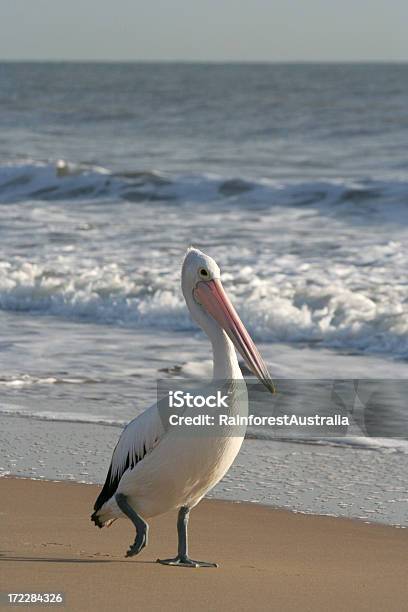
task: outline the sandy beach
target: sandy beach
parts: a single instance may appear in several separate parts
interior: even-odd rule
[[[406,575],[408,564],[408,530],[344,519],[303,515],[257,505],[210,500],[202,502],[192,513],[190,536],[192,557],[219,562],[218,569],[197,569],[165,567],[155,563],[157,557],[173,556],[176,546],[175,513],[150,520],[150,544],[137,558],[125,559],[124,554],[133,537],[133,529],[128,521],[117,521],[111,528],[100,531],[90,523],[89,514],[99,487],[74,483],[34,481],[26,479],[1,478],[0,485],[2,503],[1,512],[0,591],[61,591],[65,593],[67,610],[90,612],[94,610],[239,610],[324,611],[400,611],[405,609],[408,593]]]

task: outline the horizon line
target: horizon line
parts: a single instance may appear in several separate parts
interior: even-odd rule
[[[111,59],[95,58],[91,59],[83,58],[79,59],[59,58],[36,58],[32,59],[24,58],[0,58],[0,63],[73,63],[112,64],[191,64],[216,65],[235,64],[240,65],[244,64],[253,65],[309,64],[321,64],[325,65],[340,64],[408,64],[408,59],[332,59],[328,60],[308,59],[265,60],[259,59],[250,60],[238,59],[217,59],[213,60],[201,59]]]

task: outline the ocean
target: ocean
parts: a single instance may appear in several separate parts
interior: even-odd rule
[[[186,248],[192,244],[214,257],[222,269],[224,286],[277,379],[382,379],[404,381],[407,377],[408,341],[408,155],[408,64],[302,64],[0,63],[0,369],[1,472],[43,478],[68,478],[101,483],[121,426],[156,400],[156,379],[168,376],[210,376],[211,370],[209,343],[189,318],[180,289],[180,265]],[[313,444],[268,440],[265,432],[250,431],[239,462],[213,493],[218,497],[267,503],[302,511],[334,514],[408,525],[407,488],[408,444],[394,427],[395,436],[318,440]],[[401,402],[396,422],[406,419],[406,404]],[[391,408],[384,418],[395,419]]]

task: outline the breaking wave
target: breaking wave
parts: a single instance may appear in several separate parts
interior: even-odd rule
[[[168,175],[157,172],[112,172],[100,167],[68,163],[62,160],[55,163],[28,162],[0,166],[0,203],[57,200],[69,207],[71,200],[118,201],[147,202],[142,214],[148,211],[150,202],[159,201],[190,203],[188,235],[194,228],[196,214],[194,202],[203,203],[201,212],[213,211],[227,203],[223,261],[230,261],[232,274],[225,274],[223,279],[234,278],[234,285],[228,288],[236,305],[254,337],[263,341],[313,344],[342,350],[383,354],[404,359],[408,357],[408,299],[406,279],[407,260],[401,241],[384,232],[380,241],[375,230],[364,243],[356,222],[353,235],[347,227],[343,242],[337,241],[338,257],[331,256],[329,235],[321,250],[318,241],[320,230],[313,227],[322,207],[326,215],[341,209],[340,224],[352,211],[372,220],[378,210],[401,223],[408,210],[408,181],[379,181],[325,180],[305,182],[227,178],[209,174]],[[18,257],[0,259],[0,310],[22,311],[121,326],[147,327],[175,331],[194,328],[179,290],[178,271],[163,269],[162,259],[153,257],[157,244],[149,241],[149,257],[133,266],[126,243],[121,248],[117,233],[112,239],[105,227],[103,237],[88,253],[83,238],[73,234],[72,245],[56,244],[56,249],[44,252],[38,247],[31,259],[21,250]],[[237,266],[241,253],[231,259],[230,252],[237,252],[232,236],[246,226],[251,206],[276,206],[285,212],[282,228],[256,216],[254,232],[265,247],[253,253],[249,242],[245,250],[245,266]],[[280,236],[297,228],[296,245],[288,253],[285,240],[269,249],[270,236],[277,226]],[[172,209],[162,226],[177,233],[180,213]],[[144,228],[136,217],[127,234],[144,236]],[[310,240],[302,244],[303,236],[310,237],[311,229],[316,235],[316,252]],[[169,250],[172,244],[163,244],[168,237],[164,231],[154,236]],[[43,220],[47,232],[49,213],[44,205]],[[108,228],[116,213],[107,208]],[[220,243],[220,237],[215,230],[215,239]],[[43,210],[40,204],[36,214]]]
[[[267,279],[260,279],[252,268],[244,268],[234,276],[236,283],[230,290],[233,300],[253,336],[258,340],[295,343],[306,343],[344,350],[387,354],[402,358],[408,357],[408,313],[404,305],[404,286],[396,283],[393,289],[386,287],[375,296],[355,292],[341,280],[324,279],[322,269],[315,270],[316,282],[311,283],[306,274],[295,277],[286,265],[287,275],[281,278],[277,275]],[[162,278],[158,275],[131,277],[116,264],[73,268],[61,258],[54,266],[24,261],[0,262],[0,309],[50,315],[65,318],[130,327],[144,327],[176,331],[194,329],[175,279]],[[398,252],[397,243],[393,248]]]
[[[198,174],[168,174],[156,171],[135,171],[113,172],[101,167],[84,164],[72,164],[60,159],[55,163],[28,162],[23,164],[11,163],[0,166],[0,203],[6,204],[27,200],[37,200],[52,201],[78,199],[116,198],[132,202],[176,201],[205,202],[224,200],[238,204],[242,198],[247,206],[269,206],[273,205],[327,207],[352,207],[355,211],[379,208],[393,214],[391,209],[397,206],[399,218],[403,212],[407,214],[408,182],[404,180],[377,180],[327,179],[304,181],[289,180],[283,181],[266,178],[259,179],[228,177],[208,173]]]

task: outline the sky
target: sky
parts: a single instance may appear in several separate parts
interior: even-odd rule
[[[108,0],[0,0],[0,60],[74,60],[263,61],[408,61],[408,0]]]

